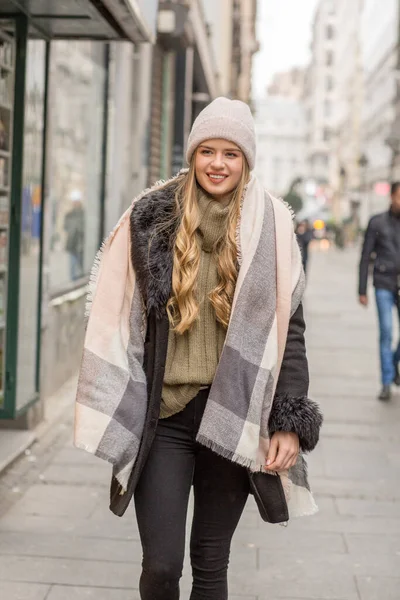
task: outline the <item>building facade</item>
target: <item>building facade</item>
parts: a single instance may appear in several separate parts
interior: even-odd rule
[[[257,143],[256,173],[266,189],[278,196],[284,196],[288,191],[292,183],[299,178],[303,179],[307,174],[306,151],[306,139],[307,131],[305,113],[303,104],[298,100],[282,96],[271,96],[255,103]]]
[[[393,154],[391,143],[396,148],[396,140],[392,141],[396,112],[396,71],[398,62],[397,57],[399,22],[399,0],[386,0],[384,12],[378,0],[365,0],[362,18],[362,58],[364,74],[364,87],[365,91],[362,115],[362,149],[367,161],[365,169],[366,209],[366,216],[387,209],[387,187],[389,183],[396,174],[393,169]]]
[[[302,101],[305,93],[306,73],[306,69],[296,67],[288,71],[277,73],[275,74],[271,83],[268,87],[267,92],[267,96],[276,96],[287,97],[298,101]]]
[[[337,25],[336,4],[335,0],[322,0],[318,6],[313,23],[312,38],[312,59],[306,74],[305,95],[304,99],[308,127],[307,144],[307,159],[309,176],[319,184],[325,184],[329,183],[331,165],[330,160],[330,149],[332,140],[333,120],[333,112],[336,99],[334,71],[335,67],[335,41],[337,34]]]
[[[254,54],[258,51],[259,47],[256,35],[257,0],[233,0],[232,60],[231,73],[231,96],[238,99],[249,103],[251,99],[252,75],[252,62]]]
[[[341,221],[349,217],[350,213],[357,205],[363,212],[362,199],[362,179],[361,116],[363,104],[363,75],[361,55],[361,23],[363,0],[355,0],[351,3],[344,0],[336,0],[336,26],[334,74],[336,100],[332,107],[332,119],[330,186],[335,191],[333,211],[336,220]]]

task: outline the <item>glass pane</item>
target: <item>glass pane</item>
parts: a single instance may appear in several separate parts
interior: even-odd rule
[[[8,262],[9,220],[10,192],[11,162],[12,129],[13,119],[13,96],[15,53],[14,43],[0,28],[0,408],[4,399],[4,386],[6,329],[7,280]]]
[[[21,204],[20,285],[19,310],[19,329],[17,375],[17,410],[33,399],[36,389],[37,338],[39,283],[41,197],[42,155],[44,128],[45,55],[45,42],[41,40],[29,40],[28,44],[27,57],[24,144],[23,189]]]
[[[103,102],[105,77],[104,60],[105,44],[87,42],[59,41],[52,43],[51,62],[50,128],[48,147],[48,208],[49,250],[48,283],[51,293],[57,293],[70,284],[89,274],[99,243],[103,116]]]

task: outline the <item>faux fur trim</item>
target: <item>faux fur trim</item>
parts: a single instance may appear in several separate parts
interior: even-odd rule
[[[302,451],[309,452],[313,450],[318,442],[320,429],[323,421],[323,417],[320,409],[317,403],[305,397],[295,397],[285,394],[275,396],[269,420],[269,429],[270,435],[278,431],[294,432],[299,436],[300,444]]]
[[[173,251],[178,222],[175,212],[175,193],[177,182],[174,178],[161,189],[151,190],[135,204],[130,216],[131,240],[131,257],[145,305],[148,313],[154,308],[159,318],[163,313],[170,296],[172,283]]]

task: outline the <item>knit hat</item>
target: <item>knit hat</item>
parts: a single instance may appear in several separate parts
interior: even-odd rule
[[[254,169],[256,149],[254,121],[249,106],[243,102],[238,100],[232,100],[220,96],[203,109],[194,122],[189,136],[186,157],[189,164],[195,149],[203,142],[208,139],[226,139],[236,144],[243,152],[249,164],[250,170]]]

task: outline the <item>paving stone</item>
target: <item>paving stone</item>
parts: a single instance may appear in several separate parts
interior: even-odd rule
[[[325,494],[332,497],[379,500],[396,501],[400,500],[400,485],[398,485],[390,478],[381,478],[372,480],[348,479],[329,477],[325,477],[313,476],[312,481],[313,491],[317,494],[321,495]]]
[[[342,533],[333,533],[309,532],[306,536],[303,531],[298,531],[290,527],[284,528],[285,527],[265,526],[265,527],[250,531],[242,529],[240,533],[240,542],[236,541],[233,547],[236,549],[239,543],[245,546],[253,546],[277,553],[296,555],[301,556],[306,554],[311,556],[320,554],[329,548],[329,552],[338,553],[347,553],[347,548]]]
[[[53,464],[43,471],[43,476],[46,482],[50,484],[56,484],[60,483],[64,485],[67,484],[79,486],[83,485],[87,486],[106,487],[108,491],[110,484],[111,472],[109,466],[97,458],[98,464],[79,465],[61,464]]]
[[[48,585],[44,585],[28,583],[17,583],[4,581],[0,581],[0,598],[3,600],[47,600],[47,595],[51,586]]]
[[[47,599],[48,600],[140,600],[139,594],[137,590],[129,590],[98,588],[81,587],[61,586],[54,586],[51,591]],[[230,600],[257,600],[256,596],[244,596],[230,595]]]
[[[385,450],[377,441],[352,440],[344,439],[340,441],[341,452],[338,456],[337,441],[329,438],[324,438],[323,443],[320,448],[326,469],[326,475],[329,477],[335,477],[365,480],[379,478],[386,478],[393,477],[393,466],[388,462]]]
[[[400,507],[398,502],[376,501],[367,500],[347,499],[339,498],[336,500],[339,514],[362,517],[387,517],[400,518]]]
[[[389,535],[400,535],[400,519],[376,517],[367,519],[367,518],[357,516],[329,515],[325,515],[321,512],[307,519],[293,519],[288,525],[294,529],[309,532],[315,531],[324,532],[336,532],[360,534],[364,533],[368,534]]]
[[[60,586],[56,585],[51,590],[47,600],[141,600],[137,590],[129,590],[105,588],[91,587]]]
[[[379,577],[357,577],[358,588],[359,588],[361,600],[399,600],[400,594],[400,578],[393,577],[389,578]]]
[[[68,519],[60,517],[49,517],[28,515],[26,516],[6,514],[0,521],[0,535],[4,531],[34,533],[38,535],[56,533],[62,536],[66,534],[75,534],[95,538],[122,539],[120,540],[138,539],[137,527],[133,518],[129,518],[129,513],[124,519],[113,516],[108,520],[103,523],[101,520],[82,520],[82,518]]]
[[[0,437],[0,473],[28,448],[32,445],[36,438],[34,432],[30,431],[17,431],[15,430],[9,431],[2,429]]]
[[[324,439],[328,438],[343,439],[341,438],[358,439],[362,439],[368,441],[377,441],[382,442],[383,431],[381,427],[372,423],[357,423],[335,422],[328,422],[330,421],[324,423],[323,430]],[[311,455],[312,457],[315,453],[314,451]]]
[[[259,567],[260,571],[275,568],[278,573],[281,570],[286,572],[290,564],[294,569],[297,565],[301,565],[305,572],[311,573],[313,566],[319,577],[329,572],[330,568],[338,573],[346,574],[353,574],[363,576],[378,576],[389,577],[396,575],[400,572],[400,555],[388,555],[356,554],[358,555],[346,554],[336,554],[329,551],[325,554],[320,553],[313,556],[297,556],[288,555],[285,563],[278,557],[266,549],[260,549],[259,554]]]
[[[68,444],[58,452],[54,455],[53,464],[87,466],[91,465],[96,466],[103,464],[105,465],[105,468],[111,468],[106,463],[97,457],[93,455],[76,448],[71,445],[73,444]]]
[[[29,582],[78,586],[126,588],[134,588],[140,574],[140,566],[132,562],[106,562],[99,561],[62,559],[42,557],[38,558],[34,557],[8,556],[2,555],[0,559],[0,581]]]
[[[346,545],[350,554],[361,555],[365,554],[382,555],[388,554],[396,556],[400,556],[400,536],[390,535],[380,536],[382,535],[352,534],[344,534]]]
[[[57,534],[50,535],[41,533],[40,535],[25,532],[7,532],[3,531],[0,535],[0,555],[13,555],[39,557],[65,558],[106,561],[110,560],[120,562],[140,562],[141,548],[139,541],[114,540],[105,538],[94,539],[71,534],[61,536]]]
[[[329,421],[349,423],[357,425],[358,423],[367,424],[373,424],[385,422],[389,423],[393,416],[393,410],[388,410],[387,405],[378,404],[375,398],[375,392],[371,392],[370,396],[363,400],[347,394],[341,394],[333,388],[324,388],[321,393],[312,395],[310,391],[310,396],[315,397],[322,406],[325,421]]]
[[[47,517],[57,516],[74,518],[78,515],[82,518],[88,517],[94,510],[99,500],[99,492],[94,488],[82,486],[61,486],[53,485],[39,484],[31,487],[26,493],[14,506],[6,515],[21,517],[25,515],[35,515]]]
[[[302,557],[296,557],[289,555],[276,555],[272,550],[266,551],[260,550],[260,558],[259,569],[253,578],[248,578],[237,583],[241,585],[244,593],[258,593],[258,597],[265,599],[290,597],[311,598],[321,600],[329,599],[348,600],[359,600],[353,574],[352,565],[348,564],[348,556],[327,553],[326,557],[322,559],[316,556]],[[231,578],[237,578],[236,573],[231,573]]]

